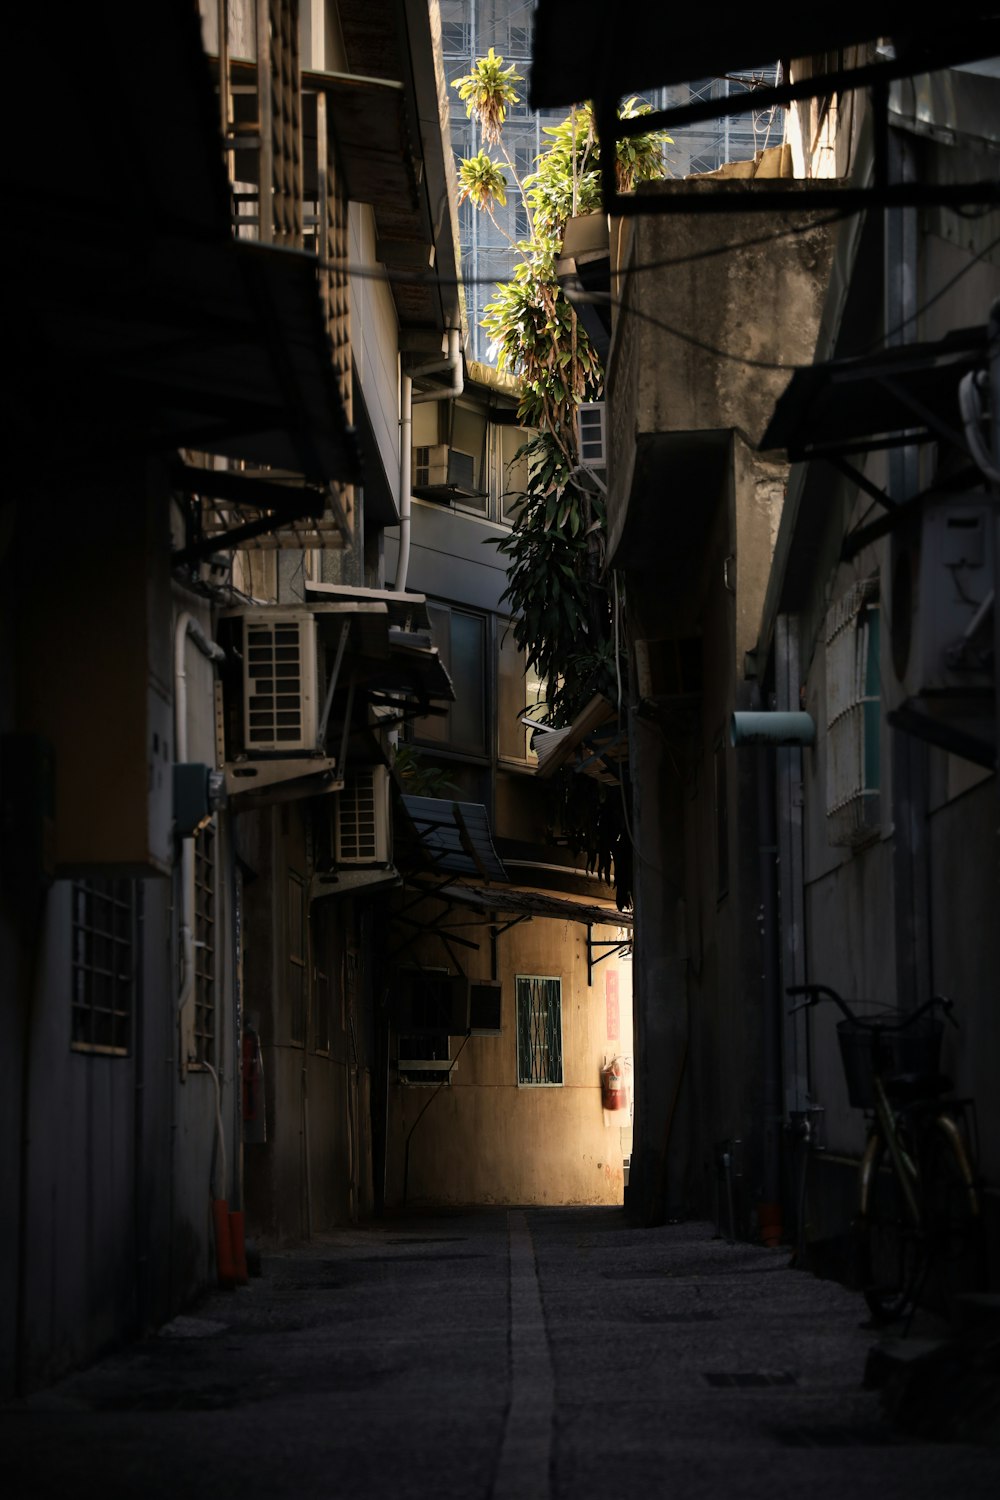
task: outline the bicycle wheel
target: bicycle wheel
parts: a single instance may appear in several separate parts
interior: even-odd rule
[[[947,1115],[933,1122],[926,1135],[921,1158],[922,1193],[927,1229],[927,1303],[936,1310],[950,1316],[957,1300],[963,1293],[982,1290],[986,1283],[986,1242],[981,1207],[965,1142],[955,1121]]]
[[[910,1221],[904,1197],[886,1144],[879,1141],[874,1158],[866,1212],[859,1216],[859,1269],[861,1290],[875,1321],[886,1322],[901,1318],[910,1310],[920,1290],[925,1268],[924,1238]]]

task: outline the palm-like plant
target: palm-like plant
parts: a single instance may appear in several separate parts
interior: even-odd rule
[[[491,212],[494,204],[506,205],[507,180],[499,166],[484,151],[473,156],[462,160],[459,166],[459,203],[470,199],[479,209]]]
[[[504,58],[496,54],[492,46],[486,56],[475,61],[472,73],[455,80],[452,86],[458,89],[460,98],[466,103],[468,119],[477,118],[482,129],[484,141],[488,144],[499,144],[507,108],[521,100],[513,83],[524,81],[513,63],[504,68]]]

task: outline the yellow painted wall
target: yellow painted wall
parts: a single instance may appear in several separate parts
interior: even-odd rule
[[[591,988],[587,982],[586,924],[535,918],[501,935],[497,943],[497,973],[502,982],[502,1031],[500,1037],[452,1038],[452,1059],[458,1058],[449,1083],[432,1098],[432,1087],[400,1083],[394,1071],[390,1080],[387,1202],[402,1203],[406,1136],[426,1105],[426,1112],[411,1137],[407,1201],[447,1204],[620,1204],[623,1199],[623,1158],[632,1149],[628,1112],[604,1113],[601,1100],[600,1069],[607,1058],[632,1054],[632,962],[615,954],[596,965]],[[562,981],[563,1085],[517,1086],[516,975],[556,977]],[[478,954],[460,950],[469,978],[489,978],[489,934],[485,927],[462,931],[481,944]],[[608,1039],[607,974],[618,976],[619,1037]],[[422,964],[440,966],[448,962],[438,939],[426,939],[419,951]],[[618,940],[618,929],[613,926],[593,930],[594,942]]]

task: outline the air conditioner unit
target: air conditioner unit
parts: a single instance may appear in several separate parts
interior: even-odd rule
[[[319,743],[324,700],[322,654],[318,641],[316,615],[311,609],[261,606],[226,612],[220,620],[218,636],[228,656],[223,678],[222,746],[226,769],[226,786],[229,793],[259,792],[271,784],[306,777],[325,777],[323,789],[331,789],[336,762]]]
[[[413,448],[412,477],[412,493],[424,498],[447,499],[476,497],[482,493],[475,483],[476,461],[474,456],[445,444]]]
[[[993,693],[992,614],[996,583],[992,511],[984,495],[938,493],[913,504],[913,511],[893,533],[891,616],[893,670],[908,699],[920,699],[925,708],[945,713]]]
[[[244,745],[246,752],[314,750],[317,742],[319,707],[315,617],[305,611],[245,616],[243,648],[243,691]]]
[[[388,865],[392,857],[389,787],[389,773],[383,765],[357,767],[349,770],[342,790],[337,798],[334,819],[334,859],[337,866]]]
[[[607,467],[607,439],[606,435],[605,402],[582,402],[577,409],[579,445],[579,462],[585,467],[592,469],[603,469]]]

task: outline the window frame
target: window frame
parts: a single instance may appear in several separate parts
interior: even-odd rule
[[[138,967],[141,960],[137,942],[138,892],[135,880],[93,877],[71,881],[70,1004],[70,1050],[81,1054],[114,1057],[130,1057],[137,992]],[[111,1041],[94,1040],[97,1017],[111,1017]],[[116,921],[98,926],[95,909],[98,903],[109,906],[111,917],[124,917],[120,927]],[[110,1005],[99,1005],[97,989],[102,980],[108,985]],[[102,965],[96,961],[102,944],[111,944],[107,962]],[[77,1034],[77,1023],[85,1016],[90,1036],[82,1037]],[[123,1042],[117,1038],[115,1028],[119,1021],[125,1034]],[[127,960],[127,971],[119,969],[119,951]],[[86,906],[81,914],[80,903]]]
[[[565,1078],[562,1016],[562,976],[517,974],[515,978],[515,1033],[517,1072],[517,1086],[527,1088],[560,1088],[565,1086]],[[522,1052],[522,1001],[525,996],[523,986],[556,985],[555,998],[557,1002],[557,1025],[550,1030],[556,1035],[558,1048],[553,1069],[550,1055],[546,1064],[547,1077],[524,1077],[524,1072],[535,1072],[534,1062],[536,1050],[530,1039],[531,1027],[528,1022],[528,1044],[531,1056],[527,1067],[521,1068],[526,1055]],[[529,991],[527,997],[535,1010],[535,998]],[[558,1071],[558,1077],[550,1076],[554,1071]],[[550,1047],[546,1044],[546,1053],[550,1054]]]
[[[829,846],[854,849],[880,836],[882,812],[881,739],[881,612],[879,575],[857,582],[830,607],[825,620],[824,669],[825,784],[824,789],[825,828]]]

